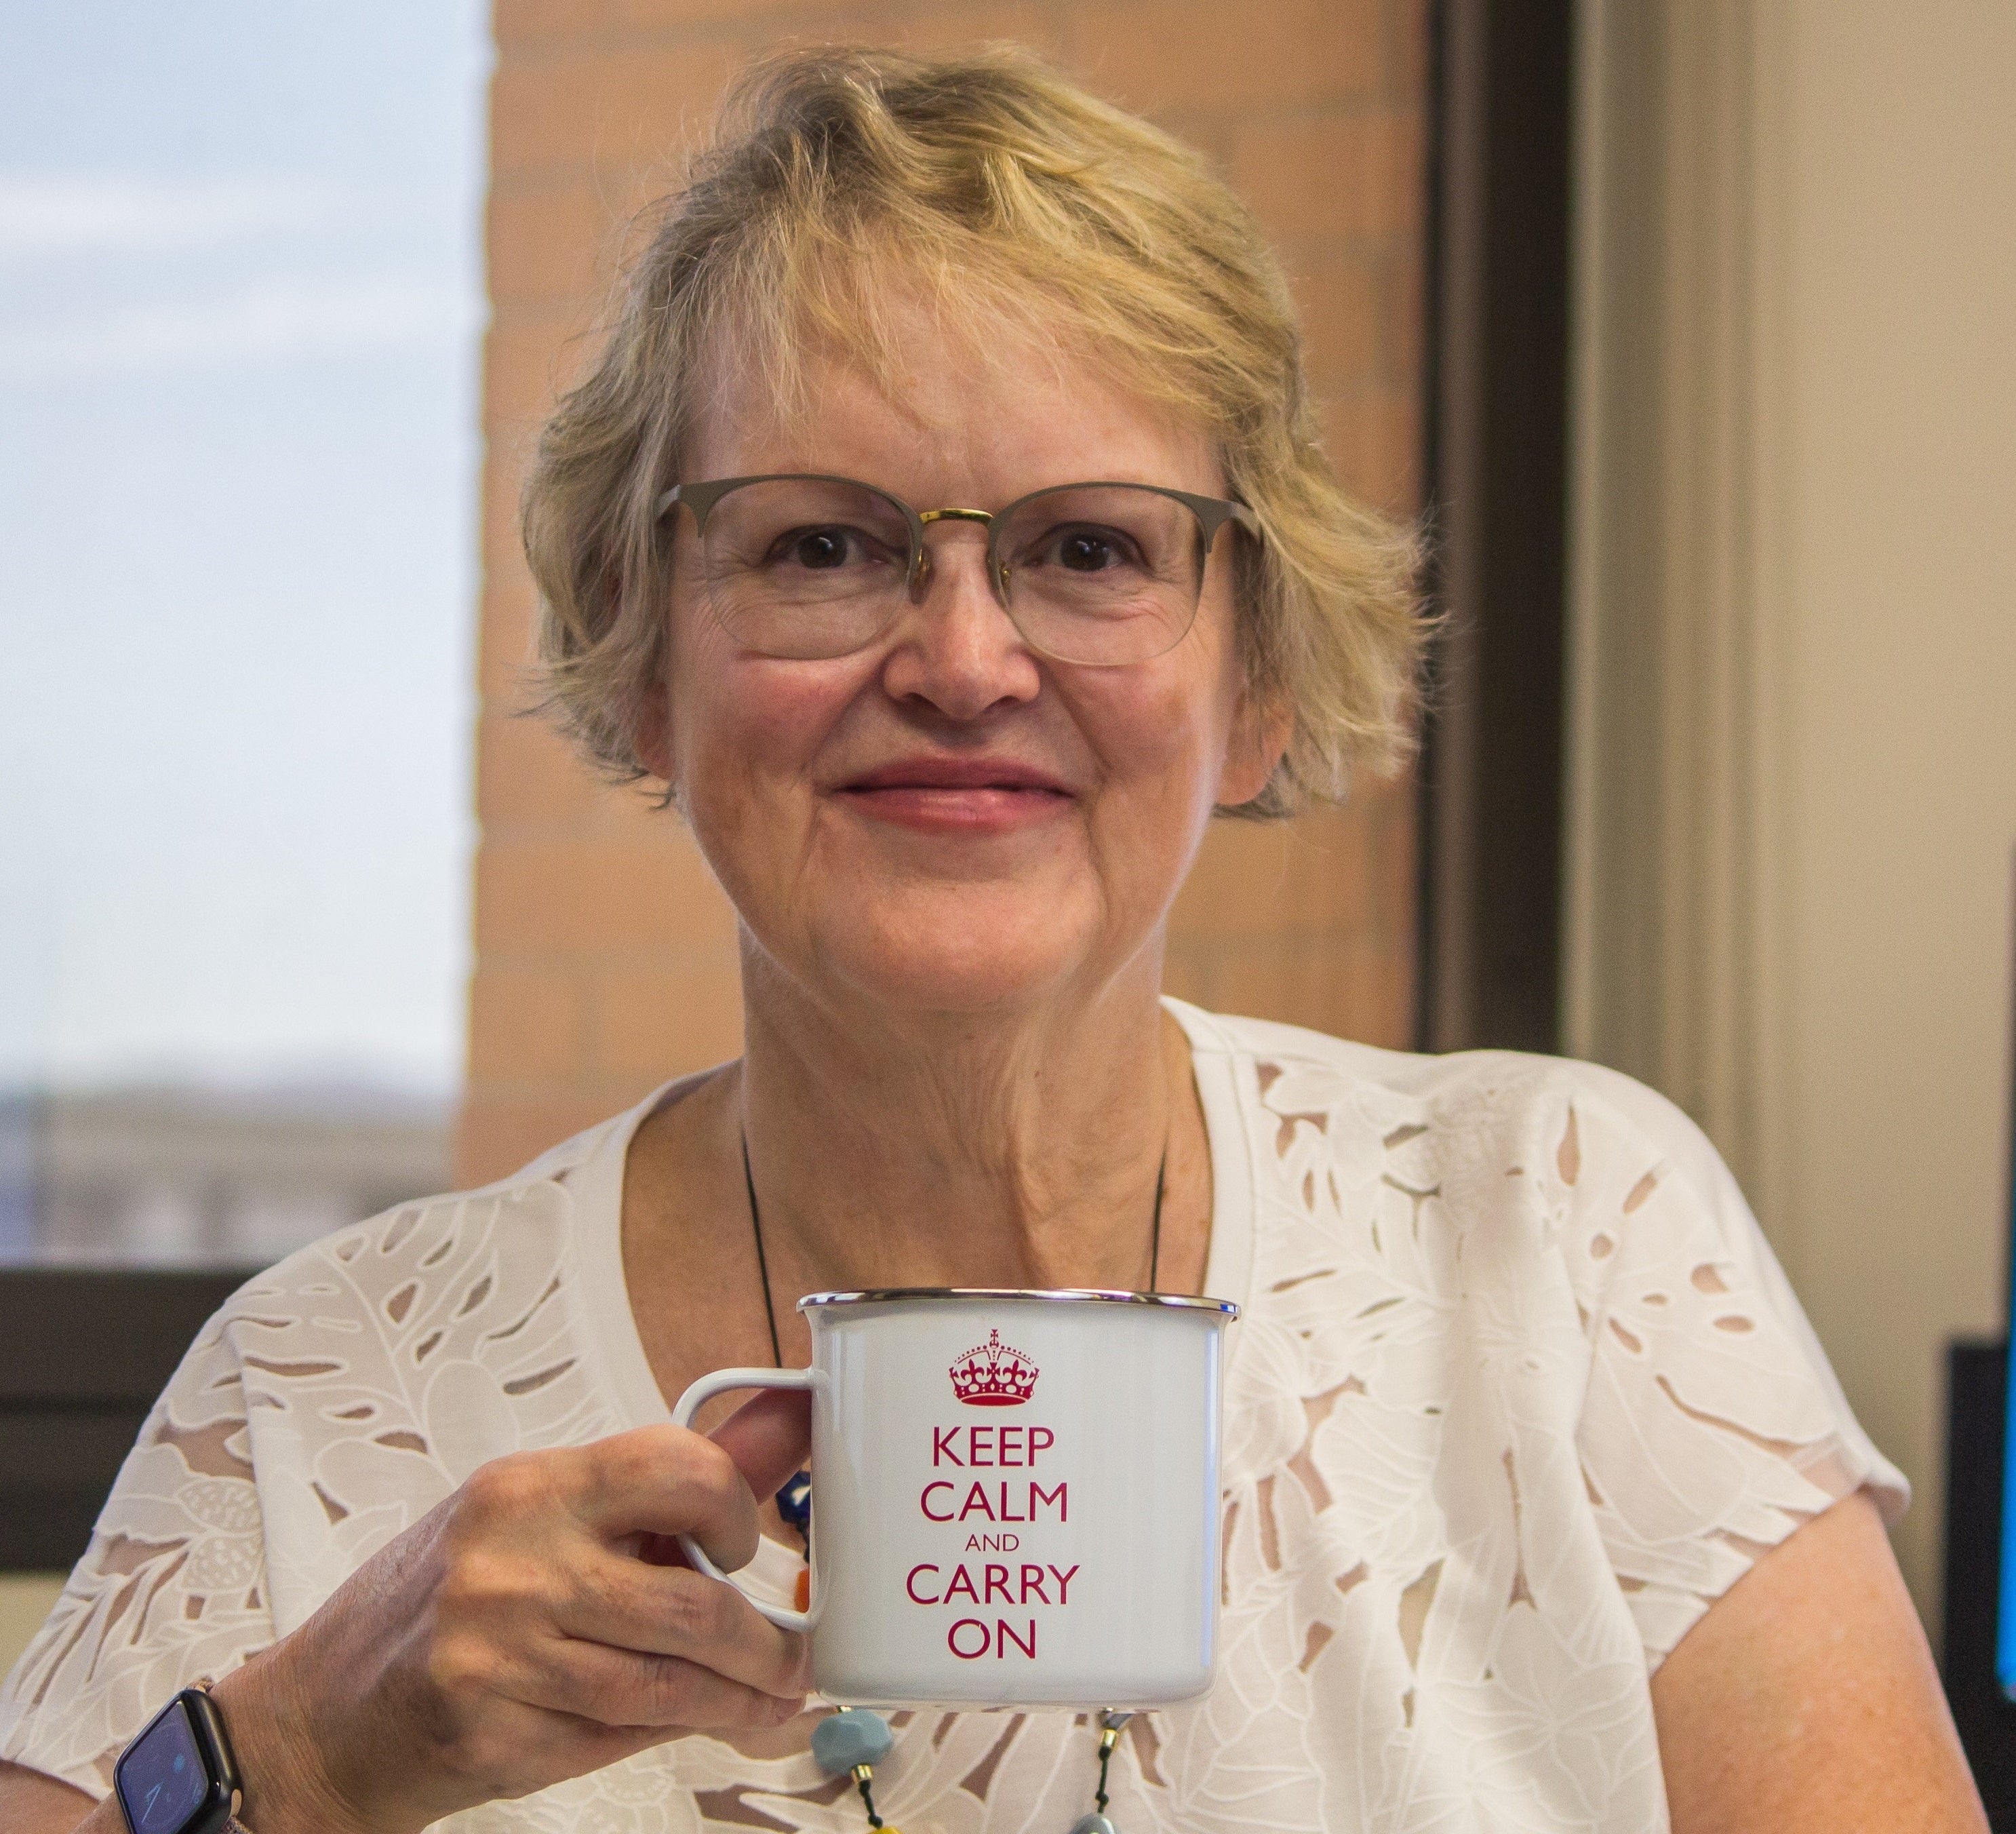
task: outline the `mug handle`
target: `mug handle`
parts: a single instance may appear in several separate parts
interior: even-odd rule
[[[700,1407],[718,1394],[743,1388],[815,1390],[824,1385],[824,1378],[816,1370],[772,1367],[731,1367],[713,1371],[697,1379],[685,1390],[671,1411],[672,1424],[688,1430]],[[699,1573],[733,1585],[764,1618],[780,1628],[801,1633],[811,1631],[817,1616],[817,1606],[805,1612],[773,1605],[753,1596],[733,1576],[720,1569],[692,1537],[681,1533],[677,1538],[689,1561]]]

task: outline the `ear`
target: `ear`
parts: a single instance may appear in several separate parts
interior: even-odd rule
[[[1278,696],[1262,696],[1250,687],[1242,690],[1235,711],[1215,801],[1219,808],[1236,807],[1260,796],[1276,770],[1292,737],[1294,720],[1291,707]]]

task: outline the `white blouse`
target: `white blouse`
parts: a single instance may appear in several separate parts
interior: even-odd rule
[[[1198,1703],[1137,1717],[1114,1764],[1112,1818],[1124,1831],[1654,1830],[1668,1825],[1648,1686],[1651,1672],[1757,1555],[1834,1501],[1867,1484],[1894,1519],[1907,1486],[1861,1432],[1734,1183],[1702,1134],[1662,1097],[1599,1067],[1503,1053],[1409,1056],[1169,1003],[1189,1036],[1213,1156],[1214,1212],[1206,1291],[1244,1308],[1228,1340],[1222,1648],[1216,1686]],[[484,1190],[409,1205],[325,1238],[250,1281],[204,1329],[148,1421],[54,1613],[0,1688],[0,1756],[103,1795],[117,1749],[178,1687],[228,1669],[306,1619],[352,1569],[491,1458],[666,1420],[625,1291],[619,1231],[624,1153],[657,1096]],[[516,1802],[487,1804],[441,1825],[463,1830],[645,1834],[864,1826],[858,1798],[804,1755],[760,1760],[699,1735]],[[906,1834],[1062,1833],[1091,1806],[1096,1735],[1066,1715],[922,1712],[896,1717],[895,1750],[876,1770],[877,1807]],[[767,1542],[753,1572],[781,1600],[796,1579],[796,1555]]]

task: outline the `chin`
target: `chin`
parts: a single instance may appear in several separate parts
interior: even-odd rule
[[[969,893],[940,899],[905,899],[898,910],[862,910],[849,922],[844,912],[827,910],[815,947],[824,968],[866,996],[892,1008],[911,1012],[977,1014],[1023,1008],[1057,995],[1078,980],[1101,952],[1091,911],[1078,912],[1052,899],[1037,910],[1030,897],[974,896]]]

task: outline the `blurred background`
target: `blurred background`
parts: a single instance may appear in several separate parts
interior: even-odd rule
[[[1431,527],[1435,598],[1453,618],[1419,769],[1286,829],[1216,831],[1175,915],[1169,985],[1186,997],[1401,1047],[1512,1046],[1599,1058],[1658,1086],[1699,1119],[1741,1176],[1865,1423],[1918,1486],[1898,1550],[1935,1635],[1942,1628],[1947,1344],[2004,1331],[2016,758],[2016,10],[1985,0],[1247,0],[1233,16],[1197,0],[448,0],[319,9],[81,1],[0,17],[0,1252],[20,1270],[182,1268],[193,1322],[239,1269],[409,1194],[498,1174],[669,1076],[733,1054],[739,1023],[732,919],[689,843],[635,794],[596,787],[522,711],[531,605],[512,511],[529,439],[588,349],[636,207],[668,186],[733,70],[779,41],[1023,41],[1202,146],[1256,207],[1295,278],[1334,456],[1361,495]],[[0,1315],[0,1444],[62,1458],[62,1372],[10,1374]],[[12,1580],[0,1597],[24,1622],[49,1582]]]
[[[488,16],[475,3],[326,10],[203,3],[185,12],[96,1],[0,13],[0,1258],[257,1264],[354,1215],[447,1179],[446,1133],[461,1071],[468,926],[470,654],[473,605]]]

